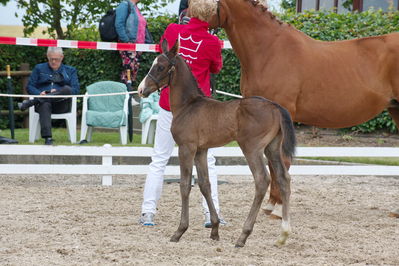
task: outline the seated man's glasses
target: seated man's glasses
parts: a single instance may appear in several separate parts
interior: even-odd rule
[[[48,58],[48,61],[52,62],[50,61],[58,62],[62,60],[62,57],[58,57],[60,58]]]

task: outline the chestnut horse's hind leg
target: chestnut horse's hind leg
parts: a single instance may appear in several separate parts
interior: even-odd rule
[[[275,172],[272,165],[270,161],[268,161],[268,164],[270,172],[271,179],[270,190],[270,194],[269,199],[266,206],[263,210],[267,215],[271,215],[273,211],[275,208],[276,204],[280,204],[281,206],[282,200],[281,202],[280,192],[278,186],[276,182]],[[275,212],[274,214],[273,212],[273,219],[274,217],[279,218],[281,218],[281,213],[280,215]]]
[[[395,100],[393,101],[391,101],[391,105],[388,109],[388,111],[390,115],[394,121],[398,129],[399,129],[399,102]],[[399,218],[399,207],[398,209],[391,211],[389,214],[390,217],[394,217]]]
[[[268,146],[265,150],[265,154],[271,163],[276,175],[276,181],[277,181],[282,198],[282,231],[280,236],[276,243],[277,246],[281,246],[284,245],[291,231],[290,223],[289,210],[289,203],[291,191],[290,188],[290,177],[286,168],[283,162],[280,147],[281,137],[276,137]]]
[[[219,222],[218,215],[214,206],[211,194],[211,188],[209,180],[209,175],[207,163],[207,150],[197,151],[195,158],[195,164],[197,169],[198,179],[198,183],[202,194],[205,198],[207,202],[209,208],[212,226],[210,238],[214,240],[219,240],[219,232],[218,234]]]
[[[276,174],[272,164],[268,159],[268,164],[271,178],[270,193],[269,199],[266,206],[263,210],[264,210],[265,214],[270,215],[270,218],[275,219],[281,219],[282,217],[282,202],[279,188],[278,184],[276,180]],[[290,159],[284,158],[284,163],[287,170],[288,170],[291,164],[289,160]]]
[[[270,181],[264,161],[263,156],[263,152],[258,150],[252,151],[247,151],[243,149],[243,152],[247,160],[249,166],[254,178],[255,184],[255,195],[253,203],[251,207],[250,212],[245,222],[240,236],[236,243],[235,247],[243,247],[249,235],[252,233],[254,224],[260,208],[265,196],[267,189],[269,185]]]
[[[187,147],[179,146],[180,175],[180,188],[182,204],[181,218],[179,226],[177,230],[171,238],[170,241],[174,242],[178,242],[183,234],[188,229],[189,221],[189,196],[191,189],[191,182],[192,172],[194,157],[194,152]]]
[[[394,100],[390,102],[392,103],[391,104],[387,109],[390,115],[394,121],[398,129],[399,127],[399,102],[395,100]]]

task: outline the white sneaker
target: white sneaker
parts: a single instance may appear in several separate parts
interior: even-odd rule
[[[143,213],[139,220],[139,223],[144,226],[153,226],[155,225],[154,220],[154,214],[152,213]]]
[[[205,218],[204,227],[209,228],[213,227],[212,226],[212,224],[210,218],[210,213],[208,212],[206,213],[205,214]],[[219,225],[225,225],[228,223],[220,216],[222,215],[218,215],[219,217]]]

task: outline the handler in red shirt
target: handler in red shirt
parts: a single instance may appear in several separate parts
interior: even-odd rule
[[[199,86],[206,96],[211,96],[210,74],[219,72],[222,67],[222,61],[220,40],[208,32],[209,25],[206,21],[211,14],[216,13],[217,3],[212,0],[191,0],[189,8],[190,21],[187,25],[173,24],[169,25],[161,38],[160,43],[165,39],[168,41],[168,46],[172,48],[176,41],[180,40],[180,47],[179,54],[185,59],[198,83]],[[139,221],[142,225],[151,226],[155,225],[154,218],[162,190],[165,168],[172,153],[175,143],[171,133],[172,113],[170,112],[169,93],[169,88],[165,87],[161,92],[159,104],[161,108],[158,115],[152,159],[144,188],[144,197],[142,205],[142,213]],[[211,184],[212,198],[220,219],[222,225],[226,223],[220,216],[220,211],[218,198],[217,179],[217,175],[215,165],[215,159],[212,153],[212,149],[208,149],[208,161],[209,179]],[[203,205],[205,217],[205,227],[211,227],[208,205],[203,197]]]
[[[178,38],[180,42],[180,49],[179,53],[190,67],[192,72],[204,94],[209,97],[211,95],[210,74],[213,73],[218,73],[222,67],[221,47],[220,42],[217,36],[211,35],[208,31],[209,24],[197,18],[193,17],[188,24],[184,25],[176,24],[170,24],[166,29],[161,39],[160,44],[165,38],[168,42],[168,46],[172,48]],[[160,106],[164,109],[170,111],[169,100],[169,88],[166,88],[161,91]]]

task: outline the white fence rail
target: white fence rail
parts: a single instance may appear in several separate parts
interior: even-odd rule
[[[148,165],[112,165],[112,157],[150,157],[153,149],[149,147],[112,147],[107,144],[102,147],[84,146],[55,146],[33,145],[0,145],[0,156],[13,155],[44,156],[95,156],[102,157],[102,164],[97,165],[89,164],[0,164],[0,174],[85,174],[104,175],[103,180],[103,184],[108,185],[112,184],[112,175],[123,174],[146,174],[148,171]],[[399,175],[399,166],[355,165],[292,165],[289,171],[291,175],[372,175],[395,176]],[[399,157],[399,148],[365,147],[297,147],[296,157]],[[219,175],[251,175],[249,168],[245,165],[235,165],[223,166],[219,165],[217,168]],[[216,149],[215,154],[216,157],[243,157],[241,150],[237,147],[224,147]],[[179,166],[167,166],[165,175],[179,175]],[[177,157],[177,147],[173,152],[172,156]]]

